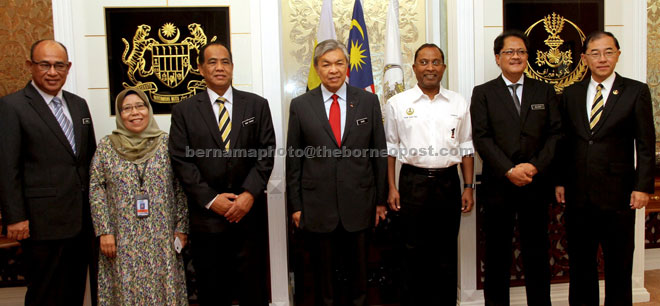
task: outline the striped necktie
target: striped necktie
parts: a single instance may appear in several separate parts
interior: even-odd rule
[[[59,97],[54,97],[51,104],[54,115],[65,135],[65,136],[70,144],[74,154],[77,154],[76,150],[74,133],[72,125],[68,118],[65,115],[63,111],[62,101]]]
[[[230,145],[230,141],[229,137],[231,129],[231,123],[228,111],[224,104],[229,101],[223,97],[219,97],[216,101],[219,106],[219,124],[218,124],[223,144],[225,149],[229,151]]]
[[[603,84],[598,84],[596,88],[597,91],[591,108],[590,119],[590,129],[592,129],[593,130],[596,125],[601,117],[604,106],[604,101],[602,95]]]

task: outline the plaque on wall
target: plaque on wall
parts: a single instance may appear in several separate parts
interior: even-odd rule
[[[530,45],[528,64],[525,74],[529,77],[554,85],[555,89],[558,94],[562,93],[564,88],[582,80],[588,73],[588,68],[581,60],[582,44],[587,35],[595,30],[604,30],[604,0],[584,0],[580,1],[564,0],[545,1],[541,0],[503,0],[504,30],[517,29],[522,31],[529,37]]]
[[[151,101],[154,114],[169,114],[175,104],[192,96],[201,90],[205,90],[206,85],[197,67],[197,59],[200,48],[209,42],[218,41],[229,47],[229,7],[169,7],[167,8],[105,8],[106,30],[111,115],[115,115],[115,99],[118,93],[126,88],[136,88],[145,92]]]

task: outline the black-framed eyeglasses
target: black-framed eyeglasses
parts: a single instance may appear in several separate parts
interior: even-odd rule
[[[46,61],[42,61],[38,62],[34,61],[30,61],[34,64],[42,71],[49,71],[52,66],[55,70],[59,72],[64,72],[68,68],[68,64],[60,62],[55,62],[57,63],[52,64]]]
[[[500,55],[508,56],[512,56],[515,54],[517,54],[519,56],[524,56],[528,54],[528,51],[524,50],[513,50],[509,49],[511,50],[505,50],[500,52]]]

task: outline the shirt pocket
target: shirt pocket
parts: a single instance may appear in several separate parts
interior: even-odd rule
[[[447,141],[452,144],[457,144],[458,140],[457,141],[458,130],[461,122],[461,118],[456,115],[449,114],[444,118],[442,126],[444,131],[442,131],[446,136]]]

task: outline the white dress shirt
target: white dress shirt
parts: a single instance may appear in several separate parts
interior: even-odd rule
[[[391,97],[385,107],[385,132],[389,155],[397,158],[400,162],[422,168],[446,168],[461,163],[463,157],[474,153],[471,132],[471,122],[468,102],[459,94],[441,87],[439,93],[431,100],[416,84],[414,87]]]
[[[219,124],[219,115],[220,109],[218,103],[215,102],[221,96],[212,90],[207,87],[207,93],[211,102],[215,117],[216,123]],[[233,92],[231,86],[224,92],[223,97],[227,100],[224,104],[224,106],[227,110],[231,123],[232,121]],[[217,197],[217,194],[205,207],[209,209]]]
[[[587,98],[586,102],[587,112],[586,112],[588,120],[590,120],[591,114],[591,110],[593,102],[597,92],[596,88],[599,83],[592,78],[591,77],[587,90]],[[612,88],[614,83],[616,74],[613,73],[601,83],[603,87],[601,91],[603,102],[603,107],[604,109],[606,101]]]
[[[207,87],[207,92],[209,96],[211,102],[215,117],[216,122],[219,124],[219,111],[220,109],[218,103],[215,102],[221,96],[212,90]],[[230,85],[222,97],[224,97],[227,101],[223,104],[227,110],[229,117],[231,123],[232,119],[233,94],[232,88]]]
[[[36,85],[34,81],[31,82],[32,85],[37,91],[44,100],[49,108],[50,108],[51,112],[55,113],[54,107],[52,103],[52,100],[55,96],[49,94],[44,92]],[[62,101],[62,110],[65,116],[73,126],[73,122],[68,108],[68,104],[64,98],[63,99],[63,94],[61,89],[57,94],[56,96]]]
[[[501,75],[501,76],[505,83],[507,87],[510,94],[513,94],[513,89],[508,85],[517,84],[521,85],[516,88],[516,94],[518,98],[518,102],[519,100],[522,105],[522,96],[524,80],[524,75],[521,76],[519,80],[514,83],[509,80],[503,75]]]
[[[330,92],[322,83],[321,88],[326,114],[329,121],[330,109],[333,101],[332,96],[335,93],[338,97],[338,102],[340,110],[341,117],[340,122],[341,120],[341,127],[340,131],[342,139],[344,133],[346,117],[347,88],[346,82],[334,93]]]

